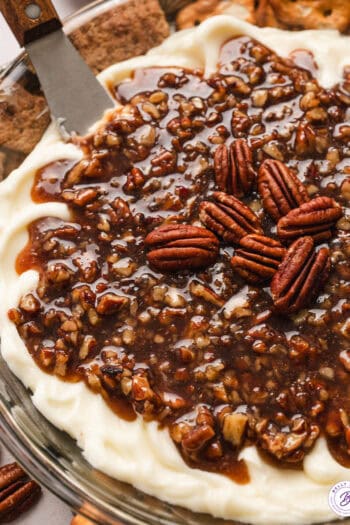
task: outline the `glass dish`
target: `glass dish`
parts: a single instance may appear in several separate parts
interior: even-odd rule
[[[50,424],[36,409],[31,400],[30,393],[12,373],[0,356],[0,439],[27,471],[43,485],[65,502],[76,512],[102,525],[116,525],[121,523],[125,525],[239,525],[235,522],[222,520],[203,514],[196,514],[182,508],[171,505],[142,493],[129,485],[110,478],[94,469],[87,462],[73,439]],[[42,98],[42,104],[32,110],[30,120],[22,122],[23,131],[30,132],[34,121],[37,131],[33,145],[39,141],[49,122],[49,112],[41,93],[40,86],[27,56],[23,54],[0,72],[0,100],[10,112],[13,101],[21,87],[25,87],[33,96]],[[23,161],[27,152],[20,151],[14,143],[8,144],[0,141],[0,176],[4,177]],[[80,21],[98,4],[108,4],[114,0],[101,0],[74,14],[69,20],[79,26]],[[345,520],[343,525],[350,525],[350,520]],[[168,0],[164,0],[166,6],[171,4]],[[184,0],[181,4],[188,3]]]

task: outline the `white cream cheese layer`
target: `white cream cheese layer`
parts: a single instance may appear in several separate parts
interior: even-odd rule
[[[336,481],[350,479],[350,470],[341,467],[330,455],[324,441],[320,439],[313,450],[305,459],[303,471],[281,470],[263,462],[253,447],[245,449],[241,455],[247,463],[252,481],[246,485],[239,485],[223,476],[189,468],[182,459],[166,431],[160,431],[156,423],[145,423],[141,417],[130,423],[118,418],[108,407],[100,396],[94,394],[82,383],[75,384],[63,383],[58,378],[43,373],[32,360],[14,326],[7,318],[8,309],[17,305],[20,296],[36,287],[38,275],[33,270],[18,276],[15,270],[15,258],[27,241],[26,225],[36,219],[47,215],[69,219],[68,210],[64,204],[52,203],[36,204],[31,201],[30,191],[35,171],[49,162],[64,158],[79,159],[82,153],[73,146],[62,143],[56,129],[52,125],[41,142],[21,166],[0,184],[0,322],[2,354],[12,370],[33,393],[33,402],[49,421],[76,439],[86,458],[94,467],[163,500],[200,512],[206,512],[219,517],[258,524],[274,525],[303,524],[326,521],[336,517],[328,506],[328,491]],[[230,38],[245,34],[253,37],[285,56],[295,49],[307,47],[313,52],[319,67],[318,74],[321,83],[327,87],[338,81],[346,62],[350,63],[350,37],[340,36],[336,31],[307,31],[294,33],[268,28],[261,29],[229,16],[219,16],[204,23],[198,28],[175,34],[162,45],[144,57],[136,58],[109,68],[100,75],[100,80],[108,85],[128,78],[135,68],[164,65],[174,65],[203,68],[208,74],[215,70],[221,45]],[[243,293],[231,299],[232,304],[238,305],[245,299]]]

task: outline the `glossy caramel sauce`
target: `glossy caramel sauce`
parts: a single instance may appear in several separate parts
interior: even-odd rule
[[[349,127],[350,79],[329,90],[321,89],[313,77],[314,59],[301,50],[295,56],[296,63],[279,58],[265,47],[246,37],[239,37],[224,44],[216,73],[205,79],[201,71],[188,71],[173,67],[136,70],[131,81],[115,86],[115,95],[123,106],[96,134],[76,141],[84,151],[84,162],[74,165],[66,159],[44,167],[36,175],[31,196],[35,202],[65,201],[71,212],[71,222],[43,217],[29,226],[30,241],[17,260],[18,274],[34,267],[41,274],[38,289],[9,313],[34,360],[46,372],[71,381],[83,380],[120,416],[130,420],[137,414],[166,426],[189,466],[225,474],[241,484],[250,481],[245,463],[238,460],[240,449],[253,443],[277,465],[298,468],[320,434],[326,434],[334,458],[349,467],[350,364],[349,347],[350,231],[338,228],[330,245],[333,265],[332,275],[320,296],[307,309],[285,318],[274,312],[268,286],[247,286],[233,271],[229,262],[235,247],[222,243],[219,260],[211,267],[195,273],[160,274],[148,266],[144,245],[145,235],[164,222],[198,223],[198,205],[216,190],[212,155],[219,144],[246,136],[254,155],[255,170],[265,158],[279,158],[296,171],[311,195],[327,195],[346,205],[344,186],[350,174]],[[246,414],[246,424],[236,445],[224,434],[223,424],[226,414]],[[262,208],[258,194],[254,192],[244,201],[259,215],[266,234],[275,237],[275,226]],[[101,299],[107,293],[117,294],[128,306],[108,314],[97,312]],[[318,120],[306,105],[311,97],[322,111]],[[191,448],[186,439],[191,431],[198,431],[198,439]],[[230,298],[238,296],[236,307],[230,308]]]

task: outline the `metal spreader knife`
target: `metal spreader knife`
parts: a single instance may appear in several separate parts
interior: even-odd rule
[[[84,134],[88,131],[89,127],[101,118],[105,110],[114,106],[114,102],[96,78],[63,31],[61,22],[50,0],[0,0],[0,9],[20,45],[25,47],[35,68],[52,114],[57,119],[61,121],[66,132]]]

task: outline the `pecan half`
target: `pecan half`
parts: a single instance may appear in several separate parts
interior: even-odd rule
[[[286,215],[293,209],[298,207],[302,204],[309,201],[309,197],[305,187],[299,180],[297,176],[283,163],[277,160],[271,160],[269,159],[264,161],[259,170],[258,181],[258,189],[262,199],[264,208],[276,223],[282,217]]]
[[[37,500],[41,493],[41,488],[35,481],[31,481],[21,467],[16,463],[11,463],[0,468],[0,522],[8,522],[17,519],[21,514],[29,509]]]
[[[315,296],[327,279],[330,271],[330,260],[328,248],[321,248],[317,253],[314,248],[314,241],[312,237],[308,236],[297,240],[291,245],[278,270],[274,276],[271,283],[271,290],[276,310],[285,313],[292,313],[306,306]]]
[[[201,203],[200,208],[199,216],[202,223],[217,234],[224,240],[229,243],[238,244],[242,237],[254,233],[258,234],[263,233],[259,220],[252,210],[235,197],[222,192],[214,192],[213,196],[214,202],[205,201]]]
[[[224,144],[219,146],[215,153],[214,160],[214,164],[216,180],[217,185],[220,190],[234,195],[237,197],[241,197],[250,193],[255,183],[256,175],[253,165],[253,161],[252,152],[245,139],[237,139],[228,147]]]
[[[145,240],[145,244],[150,250],[147,256],[149,263],[156,269],[162,271],[174,271],[190,269],[193,270],[202,268],[211,265],[217,259],[219,251],[219,243],[217,238],[209,231],[204,228],[183,224],[170,224],[157,228],[148,235]]]
[[[271,279],[276,272],[287,250],[277,241],[262,235],[249,235],[240,240],[241,248],[237,250],[231,260],[231,265],[238,274],[247,281],[254,284]]]
[[[316,242],[324,241],[330,239],[332,235],[332,229],[343,213],[340,205],[335,202],[332,198],[321,196],[301,205],[299,208],[292,210],[284,217],[279,220],[277,227],[277,233],[280,239],[285,242],[290,242],[302,236],[311,235]]]

